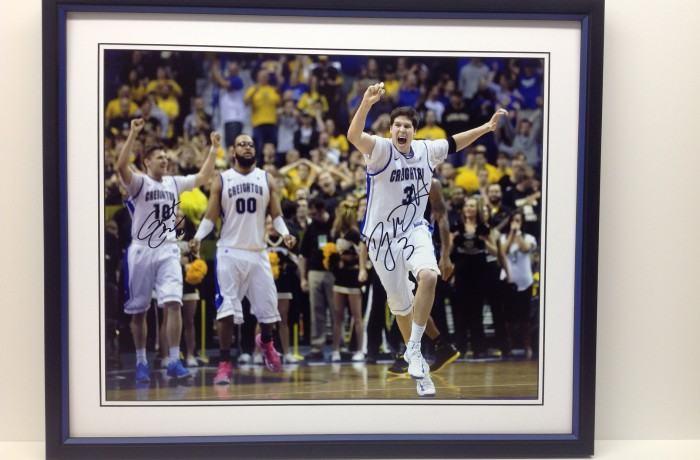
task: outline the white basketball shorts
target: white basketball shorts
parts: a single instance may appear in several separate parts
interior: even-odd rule
[[[393,314],[403,316],[409,313],[412,306],[414,297],[413,290],[415,286],[408,277],[410,271],[417,280],[419,272],[425,269],[434,270],[439,276],[440,272],[438,267],[430,229],[426,221],[413,227],[407,232],[393,240],[375,241],[370,241],[368,246],[370,259],[383,286],[386,291],[390,310]]]
[[[216,251],[216,297],[217,319],[233,315],[235,325],[243,323],[242,299],[247,296],[251,305],[251,311],[256,317],[259,323],[274,323],[281,320],[277,306],[277,293],[272,273],[271,265],[266,251],[253,251],[220,247]]]
[[[149,309],[154,289],[158,307],[162,307],[166,302],[175,302],[182,304],[183,281],[180,260],[180,252],[176,244],[164,243],[154,249],[146,245],[131,244],[128,248],[124,263],[125,302],[124,309],[127,314],[143,313]]]

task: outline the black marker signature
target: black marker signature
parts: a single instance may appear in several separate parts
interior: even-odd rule
[[[395,246],[398,250],[395,255],[392,251],[391,245],[392,235],[396,236],[407,231],[413,225],[420,203],[421,198],[429,196],[429,191],[430,185],[421,180],[417,180],[415,186],[413,184],[403,189],[406,196],[402,201],[402,204],[393,209],[389,214],[386,221],[390,227],[390,232],[385,232],[385,222],[379,222],[369,235],[368,240],[372,250],[376,252],[375,263],[378,260],[380,251],[385,244],[388,248],[384,256],[383,262],[386,269],[392,272],[396,267],[396,257],[403,252],[404,254],[404,260],[409,260],[416,248],[412,245],[409,245],[407,237],[402,237],[397,240]],[[403,240],[403,247],[400,246]],[[405,254],[408,249],[408,255]]]
[[[174,199],[171,207],[163,206],[163,221],[159,219],[158,207],[146,218],[146,220],[137,233],[137,239],[142,240],[148,240],[148,246],[155,249],[161,245],[166,239],[169,232],[175,232],[177,238],[184,233],[186,230],[177,228],[184,219],[184,215],[180,220],[176,221],[174,227],[170,228],[166,225],[176,211],[179,201],[175,202]]]

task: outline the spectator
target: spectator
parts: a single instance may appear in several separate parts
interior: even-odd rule
[[[526,118],[531,118],[537,114],[541,109],[544,103],[543,96],[543,84],[541,76],[536,68],[536,62],[531,59],[526,59],[522,61],[521,71],[517,77],[516,85],[516,89],[522,99],[521,100],[519,115]]]
[[[456,91],[450,95],[449,103],[446,107],[443,116],[443,121],[442,125],[447,135],[451,136],[466,130],[471,126],[470,119],[470,114],[468,108],[465,103],[461,91]],[[455,167],[463,166],[465,159],[465,151],[463,150],[451,156],[450,161]]]
[[[156,78],[150,81],[149,82],[146,87],[146,94],[154,94],[159,92],[159,87],[164,86],[168,86],[170,89],[169,93],[178,98],[183,95],[183,90],[180,84],[172,78],[172,77],[169,73],[167,68],[163,66],[159,66],[156,70]]]
[[[195,317],[200,299],[200,293],[197,286],[202,280],[201,278],[198,283],[196,278],[191,279],[186,274],[196,259],[196,257],[189,252],[188,241],[195,235],[195,226],[193,222],[187,218],[182,210],[178,209],[177,216],[178,228],[179,232],[178,239],[178,247],[180,250],[180,261],[183,272],[183,295],[182,318],[182,334],[185,347],[185,365],[188,367],[197,367],[199,363],[196,357],[196,342]],[[167,316],[164,316],[163,324],[167,324]],[[162,333],[160,337],[167,337],[167,334]],[[161,331],[167,332],[167,327]],[[201,259],[198,263],[204,263]]]
[[[293,100],[285,100],[282,105],[278,110],[277,119],[278,119],[277,150],[280,156],[286,156],[286,153],[295,148],[294,142],[295,140],[295,134],[299,126],[299,119],[300,113],[296,108]]]
[[[393,66],[387,65],[384,70],[384,76],[383,81],[387,99],[389,100],[392,105],[394,105],[397,103],[399,94],[399,80],[397,76]]]
[[[512,123],[507,120],[502,124],[504,138],[499,146],[500,151],[512,154],[519,152],[525,153],[526,163],[530,166],[539,171],[541,167],[541,152],[540,148],[541,136],[541,123],[533,121],[527,118],[521,118],[517,123],[517,128],[514,129]]]
[[[481,81],[485,78],[489,81],[491,80],[491,70],[484,62],[482,58],[478,57],[473,57],[469,62],[460,69],[459,75],[458,88],[462,92],[463,96],[470,105],[472,100],[477,92]]]
[[[341,160],[341,151],[335,148],[330,145],[330,137],[328,133],[324,131],[318,133],[318,137],[317,148],[314,150],[317,150],[319,159],[319,163],[324,164],[329,162],[333,165],[338,165]]]
[[[122,97],[119,101],[119,111],[117,115],[112,117],[106,125],[108,128],[108,135],[113,138],[120,137],[126,137],[130,129],[130,123],[133,118],[132,107],[132,101],[126,97]]]
[[[158,85],[154,95],[157,106],[161,110],[166,114],[168,121],[165,137],[168,146],[173,147],[176,141],[176,130],[175,132],[176,123],[180,115],[180,107],[178,99],[173,93],[172,85],[164,83]]]
[[[131,96],[129,86],[125,84],[121,84],[118,89],[116,97],[108,102],[105,111],[105,125],[110,127],[110,123],[113,118],[122,117],[124,116],[124,108],[121,106],[125,103],[121,100],[125,98],[128,100],[128,112],[126,112],[128,117],[134,117],[138,109],[138,106]]]
[[[364,362],[363,343],[364,329],[362,313],[362,294],[359,284],[367,279],[366,260],[360,260],[360,234],[357,225],[356,204],[344,201],[338,205],[331,232],[331,238],[335,245],[337,253],[330,256],[329,267],[334,276],[333,297],[333,350],[330,358],[331,362],[341,361],[340,346],[343,340],[345,304],[348,306],[357,350],[352,356],[352,362]]]
[[[311,362],[325,361],[323,349],[326,342],[326,323],[328,311],[333,312],[333,287],[335,282],[333,274],[323,264],[324,255],[323,250],[327,243],[332,241],[331,236],[332,222],[323,199],[315,198],[309,205],[309,216],[311,220],[304,233],[301,244],[300,253],[300,266],[301,290],[309,293],[310,299],[311,330],[310,339],[310,351],[304,359]]]
[[[297,364],[299,360],[290,348],[290,306],[295,288],[299,281],[297,274],[297,257],[291,250],[284,245],[284,239],[274,227],[272,218],[269,214],[266,218],[266,233],[265,238],[266,242],[277,293],[277,306],[281,318],[278,332],[283,361],[287,364]],[[291,228],[289,234],[293,234]]]
[[[535,179],[533,169],[526,165],[518,167],[513,171],[513,178],[515,185],[506,189],[503,195],[503,204],[511,208],[522,210],[523,216],[523,221],[521,225],[523,231],[534,236],[539,242],[540,232],[540,204],[539,199],[542,193],[534,187],[534,183]]]
[[[294,147],[299,153],[302,158],[309,158],[312,150],[318,147],[318,126],[309,112],[302,112],[299,125],[294,135]]]
[[[328,104],[328,109],[327,116],[338,123],[339,121],[339,111],[342,101],[341,97],[342,87],[344,81],[339,64],[330,62],[329,57],[325,55],[319,55],[316,64],[312,69],[312,76],[316,77],[318,84],[318,91],[326,100]]]
[[[235,61],[230,61],[226,66],[226,76],[222,75],[220,67],[222,65],[218,59],[214,59],[211,64],[211,78],[214,84],[221,89],[219,100],[220,119],[223,124],[224,134],[224,144],[226,152],[228,152],[237,136],[242,133],[248,114],[244,101],[244,83],[239,74],[239,64]]]
[[[278,158],[277,152],[276,150],[276,146],[274,142],[265,142],[263,146],[262,159],[263,157],[262,165],[260,166],[263,170],[269,167],[275,170],[282,165],[277,164]]]
[[[447,215],[449,226],[451,232],[458,228],[462,221],[463,209],[465,203],[466,195],[465,191],[462,187],[454,186],[450,189],[449,208]]]
[[[277,142],[277,109],[281,102],[281,98],[275,87],[270,85],[270,71],[262,69],[257,72],[256,83],[249,88],[246,92],[243,99],[244,104],[250,108],[251,112],[251,122],[253,129],[253,137],[258,155],[262,155],[262,148],[265,142]],[[260,163],[261,157],[257,158]]]
[[[500,184],[503,191],[508,190],[508,188],[514,186],[516,183],[513,177],[513,171],[520,166],[525,166],[526,163],[525,158],[525,154],[522,152],[517,152],[512,155],[511,165],[510,170],[507,175],[503,175],[499,181],[499,185]]]
[[[347,161],[347,157],[349,150],[349,146],[347,138],[343,133],[337,131],[336,127],[337,125],[333,119],[329,118],[325,120],[325,130],[328,135],[329,139],[329,148],[337,149],[340,153],[340,158]]]
[[[154,140],[159,140],[164,138],[165,132],[162,117],[158,116],[157,112],[155,109],[153,101],[151,97],[147,97],[142,103],[136,114],[136,116],[143,119],[145,123],[143,130],[143,132],[147,138],[151,138]],[[167,125],[167,116],[166,118],[166,127]]]
[[[403,80],[399,90],[399,94],[397,102],[397,106],[403,106],[416,107],[418,103],[421,94],[418,85],[418,77],[413,73],[408,73]]]
[[[298,103],[303,93],[308,92],[308,86],[306,83],[310,77],[310,68],[312,61],[309,56],[301,55],[296,55],[294,59],[290,59],[287,63],[287,67],[289,75],[281,87],[283,93],[289,93],[295,106]]]
[[[441,84],[435,84],[430,87],[425,100],[423,104],[425,111],[432,111],[434,114],[436,119],[435,122],[438,126],[442,124],[443,117],[446,107],[440,99],[441,91]]]
[[[322,199],[325,204],[325,209],[329,214],[331,220],[335,220],[335,209],[339,203],[343,198],[344,194],[337,184],[336,180],[331,172],[325,170],[319,174],[315,183],[311,188],[312,197]]]
[[[532,287],[534,280],[530,255],[537,247],[537,242],[534,236],[523,231],[524,217],[522,211],[517,211],[510,216],[508,227],[501,236],[500,243],[500,250],[507,265],[501,273],[501,278],[506,280],[514,287],[510,291],[505,307],[506,343],[505,356],[510,356],[514,343],[514,331],[517,326],[520,330],[520,341],[523,347],[525,359],[532,359],[533,354],[530,331],[531,327],[530,320],[530,312],[532,296]]]
[[[372,133],[378,136],[387,138],[391,137],[390,130],[390,116],[387,112],[381,115],[372,123],[371,130]]]
[[[495,174],[497,178],[496,182],[500,182],[504,176],[509,176],[512,174],[512,170],[509,164],[509,155],[505,152],[499,151],[496,155],[496,169]]]
[[[205,110],[205,102],[203,97],[199,96],[192,99],[192,110],[190,114],[188,114],[183,123],[183,135],[185,142],[189,142],[195,139],[202,145],[206,145],[206,141],[209,137],[212,130],[211,124],[212,122],[212,117]]]
[[[432,110],[428,110],[426,114],[425,121],[425,125],[416,132],[415,137],[418,139],[434,140],[441,139],[447,139],[446,131],[437,125],[437,117],[436,113]]]
[[[462,213],[462,221],[455,235],[452,259],[455,264],[455,285],[460,287],[454,290],[452,305],[455,325],[455,340],[458,349],[465,355],[469,344],[475,359],[485,358],[487,349],[483,326],[484,288],[487,252],[497,254],[497,248],[489,238],[489,228],[483,217],[481,200],[474,197],[466,198]]]
[[[318,77],[314,76],[311,76],[307,90],[301,95],[297,104],[297,109],[301,112],[308,112],[314,119],[317,115],[317,104],[320,104],[321,114],[323,116],[329,111],[329,104],[326,96],[318,92]]]
[[[435,176],[438,180],[444,189],[448,191],[451,190],[454,185],[455,179],[457,173],[455,167],[449,161],[445,161],[436,169]]]
[[[130,69],[128,76],[129,94],[131,99],[138,104],[143,100],[146,95],[146,85],[147,79],[143,78],[140,74],[137,69]]]
[[[314,183],[318,174],[322,171],[322,169],[307,159],[300,159],[281,168],[280,168],[279,172],[287,176],[286,185],[290,198],[293,199],[298,199],[296,193],[298,189],[303,188],[309,189]]]

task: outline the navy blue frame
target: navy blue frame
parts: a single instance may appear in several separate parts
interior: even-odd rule
[[[593,454],[594,438],[595,365],[601,129],[604,10],[604,0],[464,0],[384,0],[380,2],[365,0],[202,0],[43,0],[43,100],[45,263],[45,352],[46,458],[359,458],[488,458],[585,457]],[[272,14],[311,16],[378,16],[434,18],[461,16],[471,18],[513,20],[533,19],[575,21],[582,25],[581,51],[580,136],[578,168],[575,302],[579,327],[575,332],[573,433],[561,435],[424,435],[420,434],[388,435],[333,435],[147,438],[73,438],[69,436],[67,317],[68,313],[67,208],[66,93],[66,15],[76,12],[180,13],[193,15],[205,13]]]

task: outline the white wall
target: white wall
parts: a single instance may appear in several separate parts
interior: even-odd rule
[[[700,126],[700,33],[695,23],[700,16],[700,4],[694,0],[673,0],[662,2],[639,2],[631,0],[608,0],[606,10],[600,246],[600,271],[596,422],[597,440],[700,440],[700,302],[697,263],[700,258],[700,213],[697,209],[700,156],[697,139]],[[41,61],[41,4],[40,0],[5,1],[0,29],[2,47],[0,73],[3,179],[0,184],[3,207],[0,241],[3,256],[0,260],[0,409],[0,441],[44,441],[43,368],[43,275]]]

